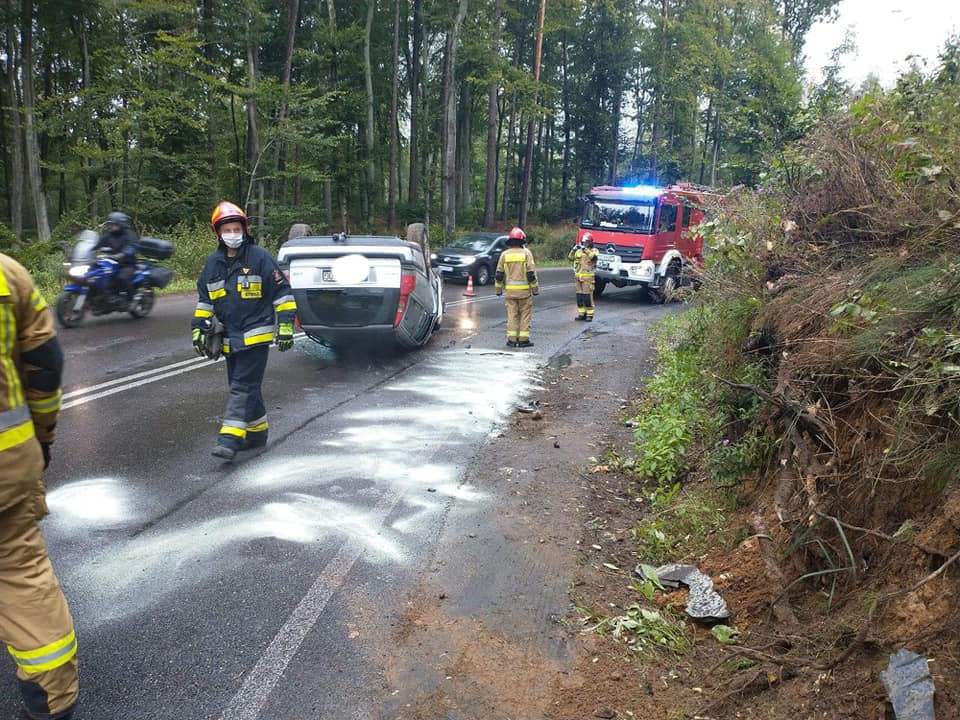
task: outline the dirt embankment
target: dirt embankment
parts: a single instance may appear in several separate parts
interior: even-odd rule
[[[635,566],[648,558],[634,530],[652,511],[634,480],[609,459],[632,453],[633,433],[622,425],[639,390],[638,376],[651,370],[649,346],[629,372],[591,364],[592,353],[545,368],[534,412],[517,412],[506,429],[479,453],[467,484],[494,497],[483,513],[452,511],[434,558],[397,629],[397,660],[388,665],[388,680],[394,691],[393,717],[405,720],[648,718],[894,718],[879,676],[891,653],[905,647],[928,657],[937,693],[937,718],[958,718],[960,682],[956,581],[947,572],[871,614],[867,601],[913,584],[914,563],[927,563],[943,537],[960,529],[960,493],[954,493],[901,555],[879,550],[893,540],[874,536],[878,552],[857,562],[863,594],[850,592],[852,577],[831,585],[832,574],[794,583],[804,572],[804,563],[775,549],[788,538],[773,503],[774,484],[757,478],[739,488],[719,525],[704,524],[704,536],[684,538],[674,546],[675,560],[694,563],[712,577],[733,613],[728,623],[740,632],[737,644],[720,644],[708,628],[685,619],[682,631],[688,646],[682,653],[629,647],[630,636],[588,630],[605,618],[626,617],[633,605],[660,611],[674,620],[684,618],[685,589],[656,593],[650,602],[636,588]],[[693,472],[682,492],[682,501],[696,508],[716,502],[716,488]]]

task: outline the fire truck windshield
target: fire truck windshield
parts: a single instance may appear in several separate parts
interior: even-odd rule
[[[599,229],[642,234],[651,234],[653,230],[653,223],[655,212],[655,203],[629,203],[613,201],[601,201],[593,199],[587,199],[581,224],[583,228]]]

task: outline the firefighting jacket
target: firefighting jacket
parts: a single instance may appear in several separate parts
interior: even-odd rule
[[[499,256],[495,277],[495,288],[498,293],[505,290],[507,298],[523,298],[539,292],[539,288],[534,259],[530,250],[523,247],[509,247]]]
[[[224,326],[223,350],[225,354],[239,351],[253,346],[270,343],[274,338],[275,315],[278,323],[292,323],[296,313],[296,304],[287,280],[269,251],[246,241],[233,259],[226,256],[226,249],[222,246],[208,257],[197,283],[198,299],[191,327],[206,330],[209,319],[215,315]]]
[[[52,317],[26,269],[10,257],[0,254],[0,512],[35,494],[42,494],[43,456],[40,443],[52,444],[61,403],[61,377],[63,357],[56,335]]]
[[[574,268],[575,276],[579,279],[586,279],[594,276],[599,252],[596,248],[584,247],[576,247],[569,253],[568,258],[574,261]]]

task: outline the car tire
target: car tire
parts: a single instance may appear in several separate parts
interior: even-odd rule
[[[474,276],[475,282],[478,286],[484,286],[488,284],[490,279],[490,270],[486,264],[481,264],[477,269]]]
[[[593,298],[595,299],[599,298],[602,294],[606,286],[607,282],[605,279],[599,278],[595,278],[595,286],[593,292]]]

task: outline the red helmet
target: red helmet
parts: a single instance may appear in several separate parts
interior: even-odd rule
[[[526,236],[523,230],[519,227],[515,227],[509,231],[509,238],[513,240],[519,240],[524,241],[526,240]]]
[[[592,246],[594,242],[594,239],[591,233],[587,232],[581,236],[581,244],[588,244]]]
[[[217,233],[219,226],[229,221],[236,221],[242,223],[245,234],[248,230],[247,215],[240,207],[228,201],[221,201],[214,209],[211,218],[211,224],[215,232]]]

